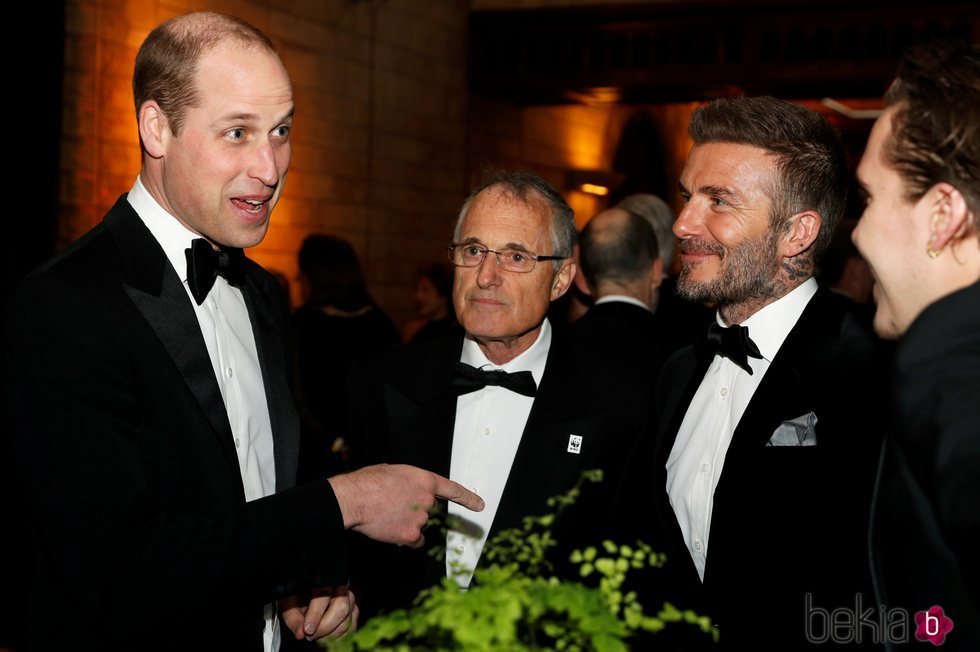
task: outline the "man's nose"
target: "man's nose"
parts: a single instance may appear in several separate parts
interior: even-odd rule
[[[479,286],[484,288],[499,284],[500,274],[500,268],[498,259],[495,253],[488,251],[478,268],[478,276],[477,278]]]
[[[272,144],[267,139],[257,146],[250,170],[250,175],[254,178],[259,179],[265,185],[272,188],[278,184],[280,176],[279,161],[277,161],[276,152]]]
[[[675,221],[672,229],[675,236],[679,238],[687,238],[698,234],[702,231],[703,222],[700,211],[693,200],[686,203]]]

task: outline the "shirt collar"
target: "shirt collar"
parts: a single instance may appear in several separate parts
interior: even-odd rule
[[[188,229],[162,207],[147,190],[138,176],[132,188],[127,196],[127,200],[159,244],[182,282],[187,281],[187,263],[185,250],[189,248],[193,240],[202,237]]]
[[[606,303],[621,302],[631,304],[639,307],[649,312],[651,311],[648,306],[641,301],[631,296],[614,294],[604,296],[598,299],[594,303],[594,305],[598,305]]]
[[[540,385],[546,363],[552,337],[549,321],[546,317],[543,322],[537,338],[527,350],[503,365],[496,365],[487,358],[475,340],[468,336],[464,338],[460,361],[477,368],[498,369],[508,372],[530,371],[536,384]]]
[[[816,292],[818,287],[816,280],[811,277],[784,296],[765,306],[745,320],[741,325],[749,329],[749,336],[759,349],[764,359],[771,363],[776,354],[789,333],[795,326],[805,308]],[[716,313],[716,319],[720,326],[726,326],[719,313]]]

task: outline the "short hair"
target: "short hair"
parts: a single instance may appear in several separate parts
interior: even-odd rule
[[[543,255],[552,255],[567,258],[571,257],[577,240],[577,233],[573,211],[559,192],[546,181],[534,174],[524,171],[489,170],[485,173],[483,181],[471,191],[460,209],[453,236],[453,241],[458,242],[465,217],[474,199],[485,190],[499,187],[508,196],[526,205],[534,201],[540,201],[546,204],[552,216],[551,230],[552,252],[534,252]],[[560,269],[562,261],[558,260],[554,261],[554,269]]]
[[[689,134],[695,144],[721,142],[754,146],[772,153],[775,157],[778,178],[765,191],[771,202],[770,225],[774,230],[793,215],[806,210],[816,211],[821,216],[821,226],[814,247],[814,261],[818,260],[829,244],[836,226],[844,213],[847,195],[847,165],[839,137],[833,127],[819,114],[813,110],[768,96],[754,97],[741,97],[717,99],[695,110],[690,121]]]
[[[168,121],[171,133],[179,135],[187,110],[198,105],[200,101],[196,77],[201,56],[210,51],[223,41],[232,39],[246,48],[261,47],[278,56],[276,49],[270,39],[257,28],[236,17],[210,12],[196,12],[175,17],[155,27],[143,42],[137,54],[132,83],[135,108],[138,117],[140,109],[146,101],[156,101]]]
[[[304,239],[298,254],[299,269],[309,282],[310,293],[309,304],[315,306],[331,306],[341,310],[353,311],[374,303],[367,290],[358,256],[350,242],[341,237],[323,234],[311,234]]]
[[[891,134],[883,149],[884,160],[901,175],[905,187],[905,200],[911,203],[918,202],[935,183],[944,182],[951,184],[962,194],[975,219],[980,218],[980,46],[956,42],[937,42],[914,47],[907,51],[900,63],[896,79],[885,96],[885,105],[897,107],[892,116]]]
[[[643,217],[621,208],[627,215],[625,222],[597,233],[593,220],[588,223],[583,230],[580,239],[580,262],[586,279],[593,287],[604,281],[628,282],[642,277],[648,273],[653,262],[658,259],[658,238],[650,223]]]
[[[636,194],[625,197],[616,206],[646,219],[653,229],[659,244],[659,256],[663,261],[664,269],[669,269],[673,259],[676,239],[672,230],[676,217],[675,213],[664,200],[654,194]]]

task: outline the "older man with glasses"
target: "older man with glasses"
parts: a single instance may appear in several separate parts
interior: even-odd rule
[[[478,519],[451,508],[450,515],[460,517],[445,538],[429,534],[428,543],[447,547],[446,559],[438,561],[420,551],[361,549],[369,558],[360,568],[372,571],[361,583],[365,610],[405,605],[418,590],[448,575],[468,587],[488,539],[503,529],[519,526],[523,516],[550,512],[546,499],[572,487],[585,469],[602,468],[613,474],[630,445],[623,439],[631,434],[616,415],[607,415],[574,398],[576,393],[589,392],[594,381],[551,327],[546,317],[549,304],[566,293],[577,268],[570,256],[577,236],[572,211],[558,192],[540,178],[526,173],[500,173],[478,186],[463,204],[448,253],[455,269],[454,307],[466,334],[420,343],[383,362],[356,370],[352,382],[355,432],[365,437],[353,442],[355,460],[386,462],[412,461],[425,469],[439,469],[480,495],[488,506]]]

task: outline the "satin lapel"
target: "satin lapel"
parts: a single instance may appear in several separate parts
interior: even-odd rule
[[[676,554],[672,563],[685,565],[685,571],[675,567],[678,574],[687,578],[695,586],[700,585],[700,579],[672,507],[666,487],[667,479],[666,464],[687,410],[711,363],[711,359],[698,354],[695,346],[680,351],[677,364],[665,369],[668,373],[673,372],[674,376],[661,410],[659,431],[654,451],[654,462],[652,490],[656,493],[652,499],[660,512],[670,545]],[[657,385],[662,387],[668,380],[662,372]]]
[[[300,426],[286,375],[286,348],[283,331],[285,315],[277,320],[271,309],[273,302],[267,294],[272,288],[263,288],[256,282],[255,273],[250,270],[243,293],[251,324],[260,365],[274,442],[274,454],[277,491],[295,486],[299,451]]]
[[[125,198],[121,198],[105,218],[105,226],[117,244],[128,274],[124,288],[134,305],[157,335],[210,424],[229,462],[237,470],[238,464],[228,417],[194,309],[183,285],[160,247]]]
[[[782,422],[804,415],[813,409],[814,397],[825,390],[815,386],[814,374],[819,366],[815,351],[839,335],[841,310],[821,289],[813,298],[780,348],[736,427],[726,460],[733,454],[740,455],[743,451],[763,447]],[[725,478],[724,468],[716,491],[720,491]]]
[[[585,461],[591,457],[588,447],[596,444],[603,415],[590,410],[586,401],[574,401],[575,379],[580,377],[574,353],[556,338],[552,342],[543,376],[521,438],[489,536],[493,537],[501,528],[518,526],[524,516],[545,514],[552,510],[547,505],[547,499],[570,488],[580,472],[589,469]],[[571,434],[582,436],[582,449],[578,455],[567,451]],[[569,484],[559,481],[548,484],[547,479],[568,478]]]

